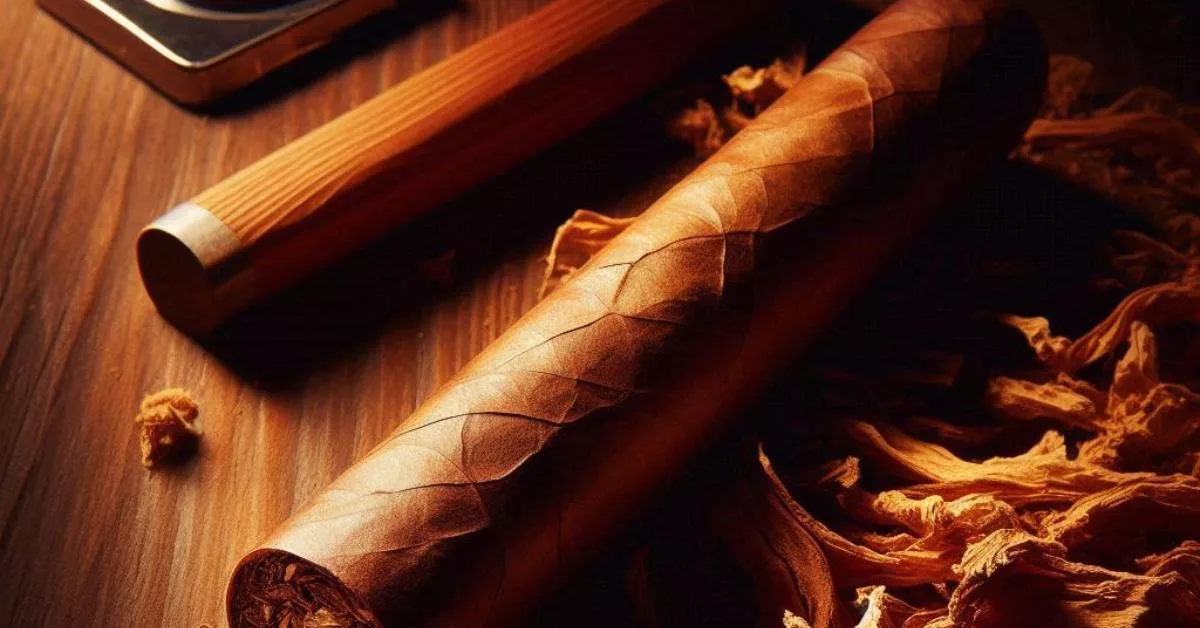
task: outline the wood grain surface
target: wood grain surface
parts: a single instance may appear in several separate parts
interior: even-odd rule
[[[533,303],[541,272],[540,255],[558,223],[577,207],[629,212],[644,206],[690,163],[657,138],[660,121],[628,112],[326,272],[243,317],[201,347],[161,321],[139,283],[134,257],[134,236],[155,216],[331,118],[543,4],[543,0],[479,0],[423,8],[373,25],[356,40],[269,80],[236,102],[204,116],[175,106],[26,0],[6,0],[0,10],[0,361],[0,623],[15,626],[224,626],[223,592],[233,564],[291,512],[386,435],[401,418]],[[168,386],[188,387],[200,399],[204,436],[197,458],[178,468],[152,473],[141,467],[133,418],[142,395]],[[1126,50],[1114,50],[1107,66],[1097,30],[1076,25],[1065,7],[1059,20],[1066,48],[1088,52],[1105,68],[1126,76],[1164,67]],[[1194,97],[1194,64],[1163,84]],[[1170,40],[1149,14],[1148,39]],[[1133,16],[1134,0],[1104,0]]]
[[[139,283],[133,244],[138,230],[169,206],[204,189],[251,162],[541,4],[531,0],[472,3],[440,12],[388,43],[344,53],[349,59],[320,76],[288,77],[300,88],[245,111],[219,116],[196,115],[170,103],[28,1],[5,2],[0,23],[0,489],[0,623],[17,626],[190,626],[223,624],[223,590],[232,566],[292,510],[383,437],[415,404],[531,304],[539,271],[533,252],[498,266],[461,295],[443,291],[440,304],[408,308],[344,359],[331,359],[273,391],[251,382],[256,375],[235,372],[218,354],[183,337],[159,318]],[[166,385],[191,388],[202,403],[203,442],[197,459],[179,469],[152,473],[140,467],[133,418],[140,397]],[[284,335],[277,342],[303,346],[312,339]]]

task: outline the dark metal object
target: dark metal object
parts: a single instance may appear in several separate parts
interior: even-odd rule
[[[204,104],[255,80],[274,69],[328,42],[340,31],[366,17],[395,6],[393,0],[298,0],[291,2],[253,0],[237,3],[211,0],[205,5],[186,0],[37,0],[40,6],[85,36],[157,88],[181,103],[192,105]]]

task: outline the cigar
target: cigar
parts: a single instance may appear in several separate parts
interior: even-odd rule
[[[188,335],[203,336],[240,311],[404,223],[536,154],[641,94],[702,51],[751,23],[774,0],[746,0],[732,13],[723,0],[558,0],[307,134],[170,210],[143,230],[137,244],[138,264],[147,293],[163,317]]]
[[[352,626],[446,625],[509,625],[522,621],[557,584],[591,556],[697,455],[715,444],[782,366],[824,329],[869,278],[951,199],[1007,155],[1036,111],[1045,78],[1045,54],[1035,31],[1024,20],[994,3],[965,0],[902,0],[869,23],[701,166],[669,191],[562,286],[537,305],[403,422],[390,436],[273,533],[235,568],[227,592],[228,617],[233,626],[288,626],[319,613]]]

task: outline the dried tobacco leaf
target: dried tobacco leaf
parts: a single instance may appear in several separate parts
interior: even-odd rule
[[[996,626],[1041,625],[1090,627],[1192,625],[1200,614],[1200,592],[1175,572],[1152,576],[1113,571],[1067,560],[1065,547],[1058,543],[1038,538],[1019,530],[999,530],[969,547],[959,568],[963,577],[950,600],[946,625],[986,628]]]
[[[848,513],[859,519],[882,525],[898,527],[906,531],[893,534],[866,533],[859,536],[864,545],[884,553],[897,551],[922,552],[937,556],[945,561],[947,570],[960,560],[966,545],[995,530],[1021,527],[1021,521],[1013,507],[988,495],[970,495],[948,502],[938,495],[932,495],[919,499],[910,498],[899,491],[886,491],[870,499],[843,499]]]
[[[953,578],[953,561],[948,561],[936,551],[903,548],[878,552],[864,545],[854,543],[819,521],[791,497],[773,469],[765,454],[760,453],[760,462],[775,490],[776,497],[786,505],[792,519],[821,546],[838,587],[857,587],[874,585],[905,586],[947,581]]]
[[[1099,412],[1095,400],[1060,382],[1037,383],[1003,376],[999,376],[989,380],[984,403],[1007,416],[1027,420],[1048,417],[1072,426],[1095,431]]]
[[[801,53],[788,59],[776,59],[768,67],[755,69],[749,66],[742,66],[722,78],[730,93],[730,103],[721,107],[719,116],[711,103],[703,99],[698,99],[694,107],[683,110],[668,123],[667,130],[670,135],[693,146],[696,155],[706,157],[717,151],[730,137],[743,129],[760,113],[779,98],[802,78],[806,64],[805,54]]]
[[[726,133],[716,112],[711,104],[703,99],[697,99],[695,106],[680,112],[668,123],[668,132],[671,136],[681,140],[691,145],[697,155],[706,157],[716,152],[726,141]]]
[[[1170,573],[1178,574],[1188,581],[1194,587],[1200,590],[1200,542],[1190,539],[1161,554],[1149,555],[1136,560],[1136,565],[1148,576],[1159,576]]]
[[[665,529],[647,532],[648,546],[636,554],[630,577],[635,583],[638,622],[650,628],[697,624],[776,626],[782,613],[790,613],[794,624],[827,628],[846,626],[850,622],[848,609],[836,598],[831,571],[818,544],[795,516],[792,501],[785,488],[769,477],[749,447],[736,447],[716,459],[724,464],[706,466],[706,471],[694,480],[705,487],[672,511],[686,524],[680,529],[669,520],[660,523]]]
[[[1200,273],[1190,272],[1177,281],[1157,284],[1141,288],[1126,296],[1110,315],[1088,332],[1074,341],[1050,334],[1049,321],[1042,317],[1027,318],[1015,316],[1002,317],[1002,321],[1018,329],[1024,334],[1040,360],[1051,368],[1068,373],[1072,373],[1111,352],[1128,339],[1131,328],[1137,321],[1152,325],[1167,325],[1188,322],[1200,322]]]
[[[1046,112],[1028,130],[1024,144],[1015,152],[1018,156],[1111,198],[1149,221],[1163,239],[1182,252],[1194,248],[1200,235],[1200,218],[1194,212],[1200,196],[1200,121],[1196,107],[1183,106],[1163,91],[1152,87],[1135,87],[1107,108],[1089,108],[1082,98],[1091,72],[1090,63],[1070,57],[1052,57]]]
[[[1170,244],[1131,231],[1115,234],[1122,253],[1112,262],[1126,280],[1145,287],[1128,296],[1108,318],[1075,342],[1051,335],[1047,319],[1007,317],[1006,321],[1023,332],[1041,361],[1058,371],[1052,380],[1036,382],[1001,376],[990,379],[984,402],[1001,416],[1022,419],[1046,418],[1096,434],[1071,455],[1061,434],[1050,432],[1026,454],[971,463],[937,445],[912,438],[885,424],[850,423],[849,431],[861,445],[862,460],[876,472],[923,483],[876,495],[857,487],[861,474],[856,464],[853,484],[825,483],[818,486],[837,495],[853,523],[844,526],[845,539],[811,521],[808,525],[824,543],[836,575],[839,550],[831,538],[860,542],[859,552],[841,548],[842,556],[929,548],[964,557],[952,579],[962,578],[947,609],[903,609],[905,626],[1069,625],[1073,626],[1194,625],[1200,622],[1199,492],[1200,456],[1200,414],[1195,393],[1180,385],[1160,382],[1152,327],[1197,321],[1196,278],[1200,261],[1200,219],[1178,206],[1179,198],[1196,199],[1200,144],[1185,118],[1192,112],[1158,89],[1136,88],[1108,108],[1088,113],[1083,95],[1091,74],[1091,65],[1071,58],[1054,58],[1045,118],[1032,127],[1021,155],[1038,163],[1052,150],[1057,158],[1089,151],[1109,182],[1102,188],[1118,199],[1130,189],[1155,200],[1144,213]],[[947,443],[981,445],[996,431],[965,427],[923,417],[906,423]],[[1071,374],[1127,343],[1129,347],[1115,366],[1107,393]],[[879,625],[884,592],[877,588],[858,591],[864,625]],[[952,507],[989,515],[954,536]],[[1106,165],[1115,153],[1130,154],[1148,164],[1139,174]],[[1123,474],[1120,470],[1184,470],[1190,475]],[[900,531],[885,533],[856,529],[854,525],[889,526]],[[1083,564],[1080,560],[1144,573],[1140,575]],[[1177,544],[1156,555],[1163,543]]]
[[[1084,119],[1035,120],[1025,134],[1025,140],[1035,151],[1054,144],[1086,141],[1090,146],[1099,147],[1118,146],[1143,155],[1174,160],[1181,166],[1192,172],[1200,172],[1200,137],[1195,130],[1183,122],[1152,112],[1115,113]]]
[[[1016,508],[1066,504],[1126,481],[1155,477],[1152,473],[1118,472],[1069,458],[1062,433],[1047,431],[1040,441],[1023,454],[1011,457],[996,457],[978,463],[966,461],[939,445],[913,438],[889,425],[852,421],[846,425],[847,434],[863,449],[862,456],[896,476],[921,483],[898,489],[906,496],[918,499],[936,495],[948,500],[955,500],[974,494],[991,496]]]
[[[811,627],[806,620],[790,611],[785,610],[782,620],[784,628],[811,628]]]
[[[1177,457],[1196,445],[1194,437],[1200,432],[1200,396],[1181,385],[1159,382],[1157,371],[1157,349],[1154,336],[1146,324],[1135,322],[1131,325],[1126,354],[1117,362],[1109,394],[1108,413],[1099,423],[1100,435],[1081,445],[1079,458],[1108,468],[1121,469],[1145,469]]]
[[[1092,64],[1082,59],[1067,55],[1051,55],[1048,64],[1049,69],[1046,94],[1041,117],[1051,119],[1068,117],[1077,112],[1080,101],[1090,82],[1093,72]]]
[[[251,588],[256,592],[240,610],[246,614],[230,620],[232,625],[241,625],[298,628],[359,628],[371,625],[370,613],[354,604],[338,587],[329,585],[329,576],[323,569],[301,561],[289,560],[284,557],[280,560],[266,560],[255,563],[254,568],[238,572],[239,586]]]
[[[1020,331],[1026,338],[1031,348],[1033,348],[1038,359],[1043,363],[1054,365],[1063,360],[1062,356],[1071,348],[1071,341],[1065,337],[1051,335],[1049,320],[1043,317],[1024,317],[1013,315],[1004,315],[1000,321]]]
[[[926,434],[933,436],[932,440],[943,445],[976,446],[991,442],[1002,430],[1002,426],[992,425],[986,425],[966,426],[924,416],[912,416],[902,419],[902,426],[917,435]]]
[[[763,625],[778,617],[782,609],[794,613],[813,628],[824,628],[838,625],[838,602],[834,590],[834,579],[820,546],[803,524],[804,518],[796,513],[798,506],[776,477],[756,466],[743,473],[726,502],[730,506],[716,510],[714,535],[727,543],[734,557],[755,580],[759,622]]]
[[[816,479],[814,483],[817,490],[824,490],[836,493],[842,493],[857,486],[861,478],[860,460],[852,455],[842,459],[833,461],[817,467]]]
[[[1171,475],[1147,478],[1127,482],[1082,498],[1062,511],[1051,514],[1043,520],[1041,534],[1045,538],[1062,544],[1075,556],[1097,563],[1124,568],[1132,568],[1136,559],[1147,551],[1148,546],[1170,539],[1186,539],[1200,530],[1200,479],[1188,476]]]
[[[806,61],[803,53],[789,60],[775,59],[768,67],[755,69],[749,66],[741,66],[722,78],[734,98],[753,107],[755,113],[762,111],[795,85],[803,75]]]
[[[1126,281],[1135,285],[1142,285],[1172,281],[1180,281],[1192,264],[1188,255],[1165,243],[1138,232],[1118,230],[1113,233],[1113,244],[1119,251],[1111,259],[1112,267],[1121,274]]]
[[[887,593],[885,587],[880,586],[862,587],[856,590],[855,606],[861,614],[861,618],[854,628],[901,628],[907,619],[918,612],[916,608],[897,598]]]
[[[539,289],[539,298],[544,298],[581,267],[594,255],[610,241],[626,229],[636,219],[632,218],[615,218],[584,209],[575,210],[571,218],[557,229],[546,259],[546,268],[542,283]]]
[[[1183,386],[1159,382],[1156,360],[1157,351],[1154,336],[1147,325],[1139,321],[1129,323],[1127,340],[1129,347],[1114,369],[1113,381],[1106,399],[1101,401],[1092,387],[1061,373],[1057,382],[1039,384],[1005,377],[997,377],[990,381],[986,401],[989,406],[1012,418],[1025,419],[1047,417],[1094,432],[1098,436],[1081,444],[1078,457],[1080,461],[1111,469],[1147,469],[1186,454],[1200,428],[1200,397]]]

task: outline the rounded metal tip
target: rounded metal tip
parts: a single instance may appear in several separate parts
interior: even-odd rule
[[[230,314],[253,299],[255,289],[250,266],[241,241],[227,225],[203,207],[188,202],[174,208],[143,229],[137,241],[137,256],[140,273],[149,296],[162,316],[186,334],[201,336],[212,331]]]

